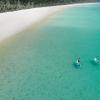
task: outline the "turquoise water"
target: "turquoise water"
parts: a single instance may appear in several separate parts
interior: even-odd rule
[[[19,34],[14,37],[9,39],[3,43],[0,44],[0,100],[100,100],[100,65],[97,65],[93,64],[91,60],[97,55],[100,56],[100,4],[92,4],[90,5],[84,5],[77,7],[66,9],[62,11],[57,13],[53,16],[52,16],[43,24],[36,30],[32,32],[30,32],[23,34]],[[73,64],[76,60],[77,56],[81,58],[81,68],[77,69]]]

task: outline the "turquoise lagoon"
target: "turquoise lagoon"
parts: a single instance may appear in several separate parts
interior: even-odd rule
[[[48,20],[43,24],[42,24],[34,31],[22,34],[18,34],[14,37],[10,38],[3,43],[0,44],[0,100],[100,100],[100,65],[97,65],[93,64],[92,60],[96,55],[100,56],[100,4],[90,4],[86,5],[83,5],[71,8],[65,9],[48,18]],[[81,58],[81,68],[77,69],[73,64],[76,60],[77,56]]]

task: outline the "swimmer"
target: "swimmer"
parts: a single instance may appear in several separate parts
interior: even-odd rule
[[[100,64],[100,60],[98,56],[97,55],[94,59],[95,62],[99,64]]]
[[[80,66],[80,58],[78,57],[76,61],[76,64]]]

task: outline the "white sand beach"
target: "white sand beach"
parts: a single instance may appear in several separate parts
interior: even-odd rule
[[[71,4],[69,5],[53,6],[49,7],[45,7],[37,8],[22,10],[10,12],[2,13],[0,13],[0,41],[4,40],[4,39],[8,38],[8,37],[20,32],[32,25],[34,25],[39,22],[45,18],[58,11],[63,10],[63,9],[72,7],[82,5],[80,4]],[[85,4],[87,4],[86,2]]]

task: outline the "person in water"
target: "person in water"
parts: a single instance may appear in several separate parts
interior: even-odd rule
[[[78,63],[80,63],[80,58],[78,58]]]
[[[96,63],[100,63],[100,60],[98,56],[97,55],[94,59],[94,60]]]
[[[80,58],[78,56],[76,63],[80,65]]]

